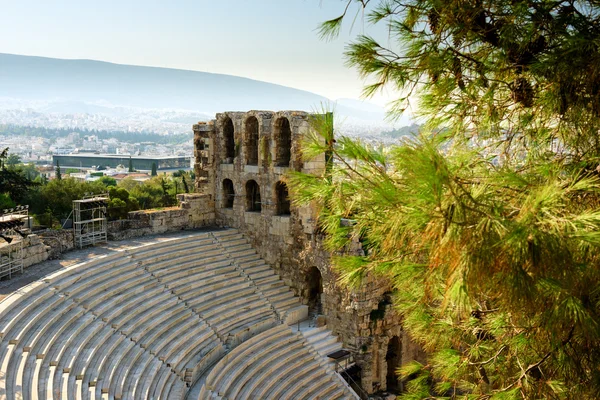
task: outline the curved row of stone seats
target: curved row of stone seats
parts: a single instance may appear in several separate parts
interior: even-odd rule
[[[298,299],[290,289],[273,270],[269,265],[264,262],[248,242],[246,238],[236,230],[231,229],[211,233],[226,252],[234,264],[250,279],[260,292],[273,306],[279,318],[289,324],[295,323],[308,317],[308,307],[300,303]]]
[[[277,324],[277,316],[268,300],[260,294],[250,280],[240,274],[220,245],[211,238],[203,246],[202,259],[184,255],[153,263],[145,267],[152,275],[212,327],[223,341],[233,347],[247,338]]]
[[[185,391],[185,381],[189,382],[219,358],[226,351],[215,332],[181,301],[172,295],[164,285],[144,269],[143,265],[149,265],[167,254],[172,258],[180,254],[202,256],[202,247],[195,244],[209,237],[206,232],[157,243],[140,248],[122,251],[66,268],[26,287],[10,296],[0,304],[0,367],[0,398],[150,398],[181,398]]]
[[[197,398],[203,400],[212,398],[237,400],[258,399],[357,399],[356,395],[345,385],[336,373],[322,365],[320,358],[305,341],[301,334],[295,333],[286,325],[279,325],[250,339],[237,347],[218,362],[206,377]]]

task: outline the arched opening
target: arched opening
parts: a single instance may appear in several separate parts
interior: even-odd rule
[[[401,359],[402,353],[401,340],[398,336],[394,336],[389,341],[386,355],[387,371],[386,383],[387,385],[387,391],[398,395],[402,390],[402,383],[398,374],[397,375],[397,370],[401,365]]]
[[[225,121],[223,126],[224,148],[224,162],[230,164],[228,163],[232,163],[235,156],[235,150],[234,127],[231,118],[227,117]]]
[[[287,186],[284,182],[277,182],[275,187],[276,199],[276,215],[290,215],[290,203]]]
[[[321,300],[321,295],[323,292],[323,286],[322,277],[321,273],[317,267],[312,267],[307,271],[306,280],[307,280],[308,298],[309,313],[318,315],[322,313]]]
[[[256,117],[252,116],[247,119],[245,125],[245,143],[246,165],[258,165],[258,154],[259,132],[259,126],[258,121]]]
[[[276,165],[282,167],[289,167],[291,156],[291,131],[290,124],[288,118],[283,117],[276,120],[275,125],[276,155]]]
[[[258,184],[253,180],[249,180],[246,184],[245,188],[246,190],[246,211],[253,212],[261,212],[261,203],[260,188]]]
[[[222,191],[223,197],[223,208],[233,208],[235,196],[235,192],[233,183],[230,179],[226,179],[224,180],[223,181],[223,187]]]

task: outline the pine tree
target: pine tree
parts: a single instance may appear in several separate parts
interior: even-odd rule
[[[157,176],[157,167],[156,163],[152,163],[151,176]]]
[[[128,172],[135,172],[134,168],[133,167],[133,162],[131,157],[130,156],[129,161]]]
[[[426,123],[425,134],[391,148],[377,148],[343,136],[334,138],[323,118],[315,118],[314,134],[304,143],[303,154],[308,160],[318,154],[331,154],[332,159],[322,176],[294,173],[289,184],[294,204],[318,204],[320,212],[318,222],[330,251],[342,251],[350,240],[360,238],[367,251],[365,256],[334,256],[332,262],[347,285],[359,285],[366,273],[387,277],[395,286],[394,305],[403,316],[404,329],[428,352],[428,364],[408,363],[399,371],[407,381],[405,398],[556,398],[593,399],[600,393],[600,220],[600,181],[597,167],[600,159],[600,9],[596,2],[494,1],[349,1],[343,16],[323,23],[321,34],[334,38],[354,3],[364,8],[367,22],[388,25],[391,42],[384,45],[363,34],[347,47],[347,61],[374,82],[365,89],[366,96],[390,85],[404,95],[391,106],[395,117],[413,102]],[[352,218],[357,224],[342,227],[340,218]]]
[[[181,176],[182,182],[184,189],[185,193],[189,193],[189,189],[188,184],[185,178],[185,174],[182,174]]]
[[[11,165],[6,161],[10,158],[9,149],[5,148],[0,153],[0,194],[4,194],[9,197],[12,201],[19,203],[24,199],[29,191],[34,187],[38,186],[38,184],[34,182],[19,169],[14,167],[14,165]]]
[[[57,160],[56,163],[55,173],[55,177],[57,180],[61,180],[62,178],[61,170],[60,167],[59,160]]]

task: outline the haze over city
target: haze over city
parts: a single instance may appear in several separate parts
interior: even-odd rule
[[[331,42],[321,41],[316,32],[318,24],[340,13],[340,1],[294,0],[286,1],[264,0],[252,2],[238,0],[221,2],[184,0],[173,3],[135,0],[127,1],[82,2],[71,0],[44,2],[26,0],[17,2],[3,1],[5,21],[0,28],[0,34],[5,39],[0,42],[0,53],[18,54],[70,59],[89,59],[124,64],[163,67],[234,75],[283,85],[312,92],[333,100],[341,98],[359,98],[364,84],[355,70],[345,66],[342,54],[351,34],[360,33],[365,23],[359,13],[354,24],[345,24],[339,38]],[[385,29],[376,26],[375,35],[384,43],[389,43]],[[385,93],[369,101],[382,106],[391,98]]]

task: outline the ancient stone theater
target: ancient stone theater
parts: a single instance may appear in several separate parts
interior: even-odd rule
[[[322,175],[326,165],[325,154],[310,160],[302,159],[300,149],[301,139],[311,131],[311,115],[296,111],[220,112],[213,121],[194,125],[196,193],[178,195],[178,207],[130,212],[126,219],[106,222],[106,243],[75,250],[78,233],[73,230],[32,232],[0,247],[0,256],[7,258],[15,245],[21,246],[21,273],[11,274],[12,280],[2,280],[0,310],[0,399],[357,399],[402,390],[402,384],[393,372],[406,361],[424,357],[402,330],[399,317],[391,307],[389,284],[368,276],[360,287],[351,289],[339,284],[318,229],[315,208],[290,205],[286,180],[290,170]],[[359,242],[350,252],[361,253]]]

